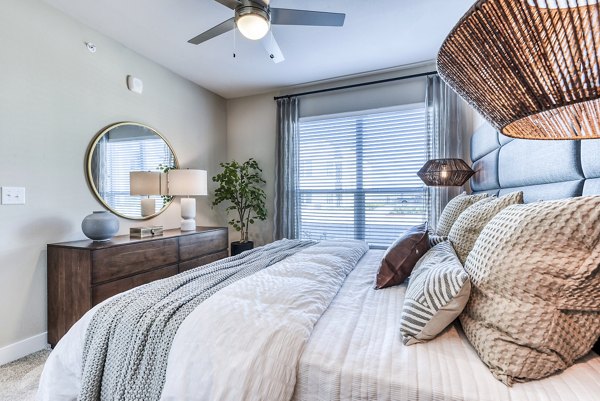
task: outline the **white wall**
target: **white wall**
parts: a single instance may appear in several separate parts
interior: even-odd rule
[[[87,146],[97,132],[110,123],[126,120],[144,123],[160,131],[172,144],[182,167],[207,169],[212,177],[218,168],[218,162],[226,160],[227,145],[225,100],[142,57],[112,40],[86,27],[38,0],[3,0],[0,17],[0,186],[22,186],[27,188],[27,204],[23,206],[0,206],[0,365],[16,349],[11,344],[46,332],[46,244],[84,238],[80,228],[81,219],[92,211],[103,209],[87,186],[84,170],[84,160]],[[225,220],[208,206],[210,198],[199,198],[197,222],[206,225],[223,225]],[[179,227],[179,205],[176,201],[165,213],[150,222],[173,228]],[[126,89],[125,80],[128,74],[136,75],[144,80],[144,95],[133,94]],[[142,224],[122,219],[120,234],[128,233],[130,226]],[[94,41],[98,50],[94,55],[85,48],[84,41]]]
[[[421,103],[425,101],[426,81],[426,77],[418,77],[409,79],[387,83],[319,94],[306,96],[302,97],[300,101],[300,117],[306,117],[333,114],[389,107],[396,106],[400,104],[408,104]],[[376,75],[373,80],[379,79]],[[434,70],[433,66],[429,71]],[[407,76],[412,73],[406,73]]]
[[[255,241],[255,245],[263,245],[272,241],[273,221],[273,211],[275,160],[276,123],[276,107],[273,99],[274,93],[266,94],[230,100],[227,103],[227,142],[228,146],[227,153],[229,161],[233,160],[243,162],[252,157],[257,160],[263,171],[263,177],[266,181],[265,190],[267,197],[267,203],[268,215],[267,220],[258,222],[251,226],[249,233],[250,240]],[[239,232],[230,229],[230,240],[235,241],[239,240]]]

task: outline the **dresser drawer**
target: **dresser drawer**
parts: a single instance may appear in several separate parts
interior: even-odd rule
[[[178,243],[177,238],[170,238],[108,248],[93,251],[92,255],[93,261],[92,280],[92,284],[100,283],[106,281],[128,276],[159,267],[177,264],[178,260]]]
[[[197,227],[196,230],[182,232],[178,229],[164,230],[162,236],[142,239],[129,237],[129,235],[117,236],[106,242],[95,242],[87,240],[48,244],[47,276],[48,294],[48,340],[53,347],[73,324],[93,306],[118,293],[129,290],[134,287],[177,274],[181,269],[185,270],[204,265],[227,256],[228,238],[228,230],[224,227]]]
[[[92,304],[95,305],[112,296],[138,286],[160,279],[172,276],[178,273],[178,269],[177,265],[173,265],[162,268],[130,277],[110,282],[96,286],[92,288]]]
[[[220,252],[193,259],[179,264],[179,272],[181,272],[211,263],[224,258],[228,257],[228,251],[225,250]]]
[[[179,252],[181,261],[186,261],[206,255],[221,251],[226,250],[228,246],[228,236],[226,230],[215,230],[189,235],[181,236],[179,240]]]

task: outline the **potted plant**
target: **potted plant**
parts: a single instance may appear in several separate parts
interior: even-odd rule
[[[248,229],[257,220],[266,220],[267,212],[265,202],[266,196],[264,190],[260,187],[266,182],[261,178],[262,171],[255,159],[251,158],[242,164],[235,161],[219,164],[224,170],[211,179],[219,185],[215,192],[215,199],[211,205],[215,206],[225,202],[231,203],[226,209],[227,213],[232,212],[236,215],[228,222],[235,230],[240,232],[240,240],[231,243],[231,256],[253,248],[253,242],[249,240]]]

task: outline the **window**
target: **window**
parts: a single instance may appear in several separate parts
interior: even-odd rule
[[[350,114],[301,118],[299,126],[299,161],[298,194],[299,219],[298,234],[301,239],[364,239],[374,248],[385,248],[407,228],[425,222],[427,215],[427,203],[426,188],[416,174],[418,170],[426,161],[428,143],[424,104],[414,104],[398,108],[373,110]]]
[[[121,139],[108,139],[104,145],[106,149],[106,155],[104,181],[100,187],[100,195],[114,209],[125,215],[132,216],[141,216],[141,206],[140,202],[141,196],[130,196],[130,171],[159,171],[159,164],[174,166],[174,158],[170,149],[163,139],[154,134],[148,137],[140,137]],[[163,207],[162,196],[154,195],[150,197],[155,198],[157,211]]]

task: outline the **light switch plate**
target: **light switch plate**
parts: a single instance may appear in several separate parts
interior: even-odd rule
[[[2,187],[2,205],[24,205],[26,200],[25,196],[26,192],[24,187]]]

